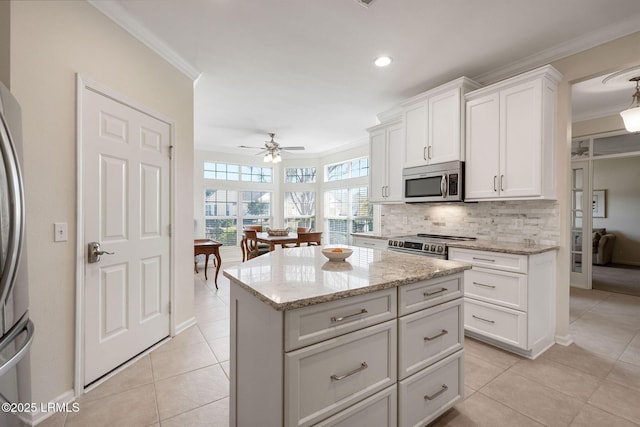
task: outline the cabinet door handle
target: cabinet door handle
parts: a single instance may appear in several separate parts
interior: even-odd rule
[[[473,260],[483,261],[490,262],[495,262],[495,259],[482,258],[476,257],[472,257]]]
[[[424,341],[431,341],[441,336],[448,334],[448,331],[443,329],[442,328],[441,332],[431,337],[424,337]]]
[[[338,381],[344,379],[357,373],[367,368],[368,368],[368,366],[366,362],[362,362],[360,366],[360,367],[357,368],[342,375],[336,375],[334,374],[330,376],[331,380]]]
[[[428,159],[427,151],[427,147],[423,147],[423,159],[426,160]]]
[[[493,324],[495,324],[495,321],[482,318],[475,315],[472,315],[472,317],[478,320],[479,320]]]
[[[430,396],[429,395],[425,395],[424,398],[426,400],[432,400],[434,399],[443,393],[448,390],[448,386],[446,384],[442,384],[441,389],[437,392],[434,394]]]
[[[426,292],[422,295],[426,297],[438,294],[444,292],[448,290],[447,288],[441,288],[440,290],[432,292]]]
[[[494,289],[497,287],[494,285],[489,285],[477,282],[474,281],[473,284],[478,286]]]
[[[493,180],[493,184],[494,192],[497,192],[497,175],[494,175]]]
[[[331,321],[334,322],[339,322],[349,318],[354,317],[359,315],[368,313],[368,311],[364,308],[359,311],[359,312],[348,315],[347,315],[340,317],[331,317]]]
[[[432,152],[432,146],[428,146],[427,149],[427,155],[428,159],[431,159],[432,157],[431,150]]]
[[[500,180],[500,190],[503,191],[504,191],[504,175],[501,175]]]

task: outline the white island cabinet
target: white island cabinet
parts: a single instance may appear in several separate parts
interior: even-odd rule
[[[475,241],[454,243],[457,247],[449,247],[449,258],[456,261],[467,262],[473,265],[473,269],[465,271],[464,309],[465,315],[464,325],[467,335],[489,343],[531,359],[535,358],[554,344],[555,340],[556,285],[555,287],[556,253],[554,246],[523,245],[515,243],[508,243]]]
[[[353,247],[353,254],[344,262],[330,262],[321,254],[319,246],[278,250],[225,270],[224,274],[231,280],[231,389],[230,426],[360,426],[424,426],[463,398],[463,271],[470,268],[468,264],[414,256],[386,251]]]

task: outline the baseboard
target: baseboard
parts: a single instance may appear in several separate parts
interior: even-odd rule
[[[555,342],[560,345],[564,346],[568,346],[572,344],[573,340],[570,334],[568,334],[564,336],[555,335]]]
[[[39,406],[37,411],[26,414],[20,416],[21,420],[31,426],[34,426],[42,422],[58,412],[77,412],[79,406],[71,404],[75,401],[75,394],[73,389],[70,389],[48,403],[43,403]]]
[[[175,327],[175,335],[177,335],[189,328],[197,324],[197,321],[195,317],[190,317],[192,318],[188,319]]]

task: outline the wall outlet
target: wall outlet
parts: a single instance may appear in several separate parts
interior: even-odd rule
[[[407,225],[408,223],[408,218],[407,216],[403,216],[402,219],[402,221],[403,225]]]
[[[515,227],[519,229],[522,229],[524,226],[524,220],[520,218],[519,218],[515,220]]]
[[[68,232],[67,223],[54,223],[54,241],[57,242],[63,242],[68,240]]]

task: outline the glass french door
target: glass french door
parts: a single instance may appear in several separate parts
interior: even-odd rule
[[[570,229],[571,247],[571,266],[570,281],[572,286],[591,289],[591,237],[591,191],[589,161],[573,161],[571,175],[571,225]]]

